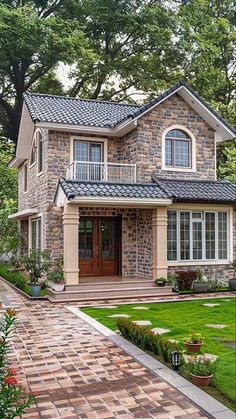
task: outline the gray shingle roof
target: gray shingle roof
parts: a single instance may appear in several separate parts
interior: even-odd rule
[[[60,179],[59,184],[64,192],[68,199],[72,199],[77,196],[86,197],[84,196],[93,197],[132,198],[136,198],[145,199],[149,198],[158,199],[168,199],[167,195],[158,185],[154,183],[146,184],[137,184],[101,182],[83,182],[74,180],[70,180]]]
[[[73,98],[33,93],[24,93],[24,99],[33,121],[47,122],[67,124],[113,128],[122,121],[126,119],[136,111],[139,106],[136,105],[122,104],[114,102],[99,101],[93,100],[84,100],[77,98]]]
[[[174,93],[182,86],[186,87],[195,97],[225,125],[236,135],[236,129],[232,126],[220,115],[201,97],[185,82],[181,81],[148,103],[142,106],[130,104],[124,104],[116,102],[109,102],[98,100],[90,100],[34,93],[24,92],[24,99],[33,121],[57,123],[90,126],[107,128],[113,128],[123,121],[127,120],[128,118],[132,119],[140,116],[149,109],[160,102],[172,93]]]
[[[213,181],[191,180],[170,180],[154,177],[153,179],[162,190],[166,193],[169,198],[173,199],[173,202],[191,202],[223,204],[236,204],[236,185],[231,183],[227,181]]]

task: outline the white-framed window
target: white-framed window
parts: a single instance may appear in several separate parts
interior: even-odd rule
[[[43,169],[43,138],[42,133],[38,130],[36,134],[37,136],[37,152],[38,170],[38,174],[42,173]]]
[[[168,215],[167,242],[167,255],[168,261],[179,262],[191,261],[195,262],[200,261],[206,261],[229,260],[229,215],[228,211],[201,211],[179,210],[169,210]]]
[[[42,248],[42,223],[41,218],[30,219],[31,227],[30,248],[33,249],[41,250]]]
[[[29,165],[30,169],[36,162],[36,151],[37,147],[36,140],[36,136],[34,136],[32,144],[31,152],[30,156]]]
[[[191,139],[183,130],[177,129],[173,129],[168,131],[165,138],[165,166],[172,168],[192,168],[191,157]]]
[[[28,164],[26,161],[23,166],[23,192],[26,193],[28,189]]]
[[[175,125],[171,126],[164,131],[162,135],[162,169],[171,171],[196,172],[196,145],[195,138],[191,131],[185,127],[181,125]]]

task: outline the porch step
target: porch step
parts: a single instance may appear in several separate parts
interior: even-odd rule
[[[66,289],[68,291],[93,291],[94,293],[94,289],[99,290],[106,290],[134,288],[156,288],[157,286],[155,281],[151,280],[139,279],[141,280],[129,280],[102,282],[97,282],[83,283],[83,282],[78,285],[74,286],[67,286]]]
[[[164,287],[151,286],[141,287],[119,288],[117,285],[117,288],[107,289],[94,288],[90,290],[66,290],[62,292],[57,292],[53,290],[48,290],[48,297],[49,301],[54,302],[65,302],[74,301],[83,302],[101,300],[116,299],[120,299],[142,297],[156,297],[166,295],[172,295],[171,287],[168,286]]]

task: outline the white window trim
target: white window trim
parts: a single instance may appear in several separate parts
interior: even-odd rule
[[[103,143],[104,163],[107,163],[108,151],[108,140],[107,138],[93,137],[83,137],[82,135],[80,136],[71,136],[70,139],[70,163],[71,165],[74,161],[74,142],[77,141],[86,141]]]
[[[183,125],[175,124],[176,125],[172,125],[165,130],[162,135],[162,170],[180,172],[196,172],[196,142],[195,137],[191,131]],[[165,144],[166,136],[169,131],[173,130],[176,129],[180,130],[184,132],[189,136],[191,145],[190,148],[191,163],[191,167],[186,168],[184,167],[176,167],[166,166],[165,161]]]
[[[33,137],[33,138],[30,151],[29,160],[29,169],[30,169],[36,165],[37,157],[37,142],[36,135],[37,131],[40,131],[37,129],[34,134]],[[31,157],[31,156],[33,148],[35,149],[35,159],[33,163],[31,164],[30,165]]]
[[[28,192],[28,162],[26,161],[23,165],[23,195],[26,195]],[[27,177],[27,187],[25,190],[25,171],[26,169]]]
[[[44,152],[43,154],[44,139],[42,131],[39,129],[38,128],[35,132],[36,143],[37,153],[36,152],[37,156],[36,158],[37,166],[37,177],[41,176],[44,173],[43,168],[43,156]],[[37,135],[38,131],[41,135],[42,137],[42,169],[43,170],[39,171],[39,136],[37,139]]]
[[[43,242],[43,214],[41,213],[37,214],[33,214],[35,215],[29,217],[28,220],[28,254],[32,249],[32,221],[35,220],[41,219],[41,251],[42,251],[44,247]]]
[[[176,223],[177,221],[177,260],[173,261],[167,261],[169,267],[176,266],[188,266],[211,265],[226,265],[231,263],[233,259],[233,210],[231,207],[230,209],[226,208],[202,209],[204,213],[204,220],[205,218],[205,213],[213,212],[217,214],[215,218],[216,232],[216,239],[215,248],[216,254],[218,257],[218,212],[227,212],[227,234],[228,240],[227,247],[227,251],[228,259],[200,259],[198,260],[192,259],[192,215],[190,217],[190,260],[180,260],[180,255],[179,234],[180,236],[179,224],[180,212],[189,212],[192,214],[192,212],[197,212],[200,210],[179,207],[181,208],[170,208],[170,211],[177,211]],[[202,252],[205,257],[205,222],[202,221],[203,225],[202,232]]]

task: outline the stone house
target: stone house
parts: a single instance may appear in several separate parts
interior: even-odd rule
[[[141,283],[142,294],[149,295],[147,288],[159,277],[167,277],[169,271],[203,268],[211,275],[218,271],[226,279],[231,275],[230,263],[235,256],[236,226],[236,186],[226,181],[216,181],[216,147],[219,142],[229,140],[236,136],[236,131],[183,81],[162,94],[145,106],[29,93],[25,93],[24,97],[17,150],[11,166],[19,169],[19,211],[11,216],[19,221],[22,237],[22,253],[36,247],[50,251],[54,263],[63,258],[66,292],[72,292],[75,298],[82,289],[88,292],[104,292],[113,288],[120,295],[119,281],[126,281],[126,295],[134,295]]]

